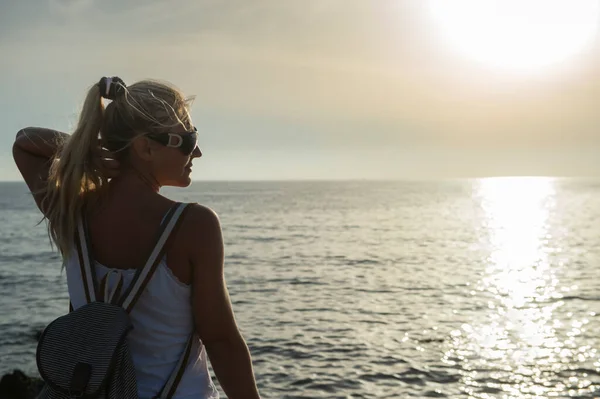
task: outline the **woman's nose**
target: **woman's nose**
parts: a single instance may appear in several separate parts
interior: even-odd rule
[[[192,157],[194,158],[198,158],[202,156],[203,155],[199,147],[197,145],[196,147],[192,153]]]

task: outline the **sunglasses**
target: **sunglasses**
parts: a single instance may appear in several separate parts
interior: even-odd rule
[[[184,155],[188,156],[192,154],[197,147],[198,137],[197,129],[194,126],[193,131],[191,131],[180,133],[173,133],[151,134],[145,135],[149,138],[165,146],[174,148],[178,148]]]

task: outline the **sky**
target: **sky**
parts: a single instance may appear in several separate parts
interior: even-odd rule
[[[574,13],[548,6],[552,1],[530,0],[530,9],[486,10],[473,8],[473,0],[231,0],[118,1],[114,0],[0,0],[0,118],[3,128],[0,137],[0,180],[19,180],[10,150],[16,131],[25,126],[42,126],[71,131],[87,89],[103,76],[120,76],[126,83],[148,78],[169,80],[187,94],[196,96],[192,111],[204,156],[194,162],[194,180],[346,179],[420,179],[528,175],[561,176],[600,176],[600,117],[596,109],[600,95],[600,49],[596,0],[563,0]],[[436,1],[454,5],[445,8]]]

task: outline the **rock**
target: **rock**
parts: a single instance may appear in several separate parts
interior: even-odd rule
[[[12,373],[4,375],[0,381],[0,399],[34,399],[44,385],[41,379],[27,376],[20,370],[14,370]]]

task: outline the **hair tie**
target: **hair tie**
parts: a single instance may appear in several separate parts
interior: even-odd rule
[[[98,84],[101,96],[106,99],[113,100],[120,94],[124,93],[126,86],[123,80],[118,77],[102,77]]]

